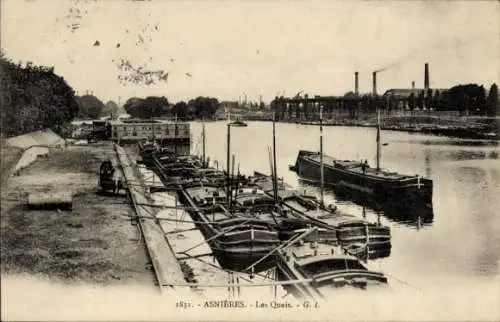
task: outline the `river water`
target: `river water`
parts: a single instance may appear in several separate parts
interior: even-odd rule
[[[139,285],[135,287],[96,287],[92,285],[66,286],[48,281],[22,277],[6,279],[2,286],[2,298],[8,297],[10,301],[2,301],[2,313],[10,320],[225,320],[293,321],[316,320],[360,321],[375,320],[500,320],[499,296],[500,274],[500,177],[499,146],[495,144],[400,132],[382,131],[383,148],[381,162],[382,167],[402,173],[423,175],[434,180],[433,219],[420,223],[413,217],[379,215],[382,223],[390,226],[392,234],[392,250],[390,256],[368,262],[369,266],[384,273],[390,279],[387,287],[369,288],[365,291],[346,288],[332,290],[327,295],[328,304],[314,309],[230,309],[182,309],[175,306],[178,301],[191,299],[172,293],[173,298],[160,297],[151,285]],[[270,173],[267,146],[272,145],[272,122],[250,122],[248,127],[231,128],[231,149],[243,174],[252,174],[254,170]],[[319,194],[318,188],[300,182],[295,173],[288,170],[288,165],[294,163],[299,149],[319,150],[319,127],[277,123],[277,174],[292,186]],[[373,128],[324,127],[324,149],[326,154],[343,159],[366,159],[373,165],[376,148]],[[226,162],[226,125],[222,122],[206,123],[206,155],[223,166]],[[242,296],[264,302],[266,298],[272,298],[272,287],[243,287]],[[338,200],[332,192],[327,192],[326,201],[335,203],[344,211],[359,216],[363,216],[363,208],[350,202]],[[206,265],[193,265],[191,269],[200,271],[198,282],[213,282]],[[208,300],[227,300],[228,293],[225,288],[211,291]],[[191,123],[193,139],[200,142],[201,123]],[[180,249],[186,249],[198,242],[180,238],[177,243]],[[378,214],[370,209],[365,209],[367,220],[376,221]],[[201,143],[191,145],[191,153],[202,153]],[[279,291],[278,302],[291,301],[290,297],[282,299]]]
[[[434,217],[426,223],[420,222],[415,218],[399,219],[365,208],[367,220],[376,221],[378,215],[382,223],[391,226],[393,247],[389,257],[369,262],[370,267],[381,270],[396,282],[390,285],[396,290],[406,288],[423,291],[432,289],[440,292],[445,288],[463,286],[462,292],[466,295],[467,290],[485,290],[500,273],[500,154],[497,142],[482,142],[392,131],[381,131],[382,149],[381,166],[392,171],[408,174],[418,174],[434,180],[433,209]],[[243,174],[252,174],[254,170],[270,173],[269,159],[267,147],[272,145],[272,122],[249,122],[247,127],[231,127],[231,154],[235,155],[237,165]],[[319,194],[319,189],[304,183],[287,167],[295,161],[299,149],[319,150],[319,126],[276,123],[277,173],[290,185]],[[348,127],[323,127],[324,153],[342,159],[368,160],[371,165],[375,163],[376,144],[374,128]],[[206,123],[206,155],[212,160],[218,160],[219,167],[225,167],[226,157],[227,128],[224,122]],[[363,207],[347,201],[337,200],[333,192],[327,191],[325,199],[336,204],[344,211],[359,216],[363,216]],[[192,123],[193,142],[191,152],[201,154],[201,123]]]

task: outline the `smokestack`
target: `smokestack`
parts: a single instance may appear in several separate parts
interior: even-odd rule
[[[373,80],[373,86],[372,93],[375,97],[377,94],[377,72],[373,72],[372,74]]]
[[[411,85],[411,89],[414,90],[415,90],[415,81],[412,81]]]
[[[429,88],[429,64],[427,63],[425,63],[424,78],[424,88],[426,92]]]
[[[358,77],[359,73],[357,72],[355,72],[355,89],[354,91],[356,96],[359,95],[359,75]]]

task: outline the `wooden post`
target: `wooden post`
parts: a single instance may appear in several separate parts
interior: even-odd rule
[[[376,170],[379,171],[380,171],[380,161],[381,157],[380,134],[380,112],[378,108],[377,111],[377,133],[376,140],[377,144],[376,155]]]
[[[226,165],[227,169],[227,176],[226,174],[227,180],[226,186],[227,194],[227,204],[229,207],[230,203],[230,191],[229,187],[230,183],[230,124],[228,121],[227,126],[227,161]]]
[[[320,105],[320,181],[321,187],[320,185],[321,194],[321,198],[320,203],[321,201],[321,207],[324,207],[324,174],[323,153],[323,105]]]
[[[177,199],[177,195],[174,195],[175,203],[175,211],[176,225],[176,229],[178,226],[178,209],[177,211],[178,204]]]
[[[275,112],[273,115],[273,163],[274,181],[274,192],[275,204],[278,205],[278,187],[277,178],[278,180],[277,173],[277,167],[276,162],[277,164],[276,157],[276,144],[275,125]]]
[[[206,124],[202,123],[202,154],[203,166],[204,168],[207,167],[206,161],[205,157],[206,158],[205,141],[206,137],[205,136],[205,125]]]

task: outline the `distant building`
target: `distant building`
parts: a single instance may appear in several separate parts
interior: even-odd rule
[[[413,89],[409,88],[405,88],[403,89],[390,89],[386,91],[383,95],[383,97],[390,97],[398,99],[408,99],[412,93],[416,96],[420,94],[420,93],[424,91],[424,89],[418,88]]]
[[[220,102],[220,108],[224,109],[233,108],[231,109],[237,108],[239,107],[239,103],[236,101],[224,101]]]
[[[409,98],[412,92],[416,96],[420,94],[420,93],[424,91],[424,89],[420,88],[402,88],[398,89],[390,89],[386,91],[383,95],[383,97],[390,97],[398,99],[409,99]],[[439,91],[441,94],[449,89],[432,89],[431,87],[432,93],[435,93],[435,91]]]
[[[161,142],[170,143],[189,143],[191,138],[189,123],[160,120],[123,119],[121,120],[99,121],[94,121],[94,136],[97,138],[123,142],[126,141],[135,141],[155,139]]]

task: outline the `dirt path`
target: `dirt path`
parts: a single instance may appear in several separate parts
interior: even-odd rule
[[[85,282],[104,284],[140,284],[153,285],[154,281],[137,227],[129,218],[134,214],[124,195],[118,196],[106,195],[99,192],[98,183],[98,174],[101,161],[114,155],[110,145],[98,146],[71,147],[66,150],[51,153],[48,157],[40,158],[17,176],[10,177],[2,187],[1,246],[1,268],[2,274],[26,273],[39,274],[68,281]],[[53,210],[26,210],[25,205],[27,193],[57,191],[71,192],[73,196],[73,206],[71,211]]]
[[[21,157],[23,152],[22,149],[14,147],[2,147],[1,150],[0,162],[1,164],[1,180],[0,184],[3,186],[4,183],[7,179],[17,163]]]

